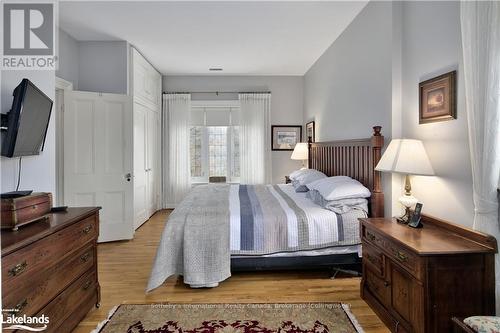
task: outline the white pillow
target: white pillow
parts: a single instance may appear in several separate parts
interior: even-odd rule
[[[290,173],[289,178],[292,180],[294,180],[302,174],[308,172],[309,169],[306,168],[302,169],[296,170]]]
[[[311,190],[317,190],[321,194],[324,199],[329,201],[353,198],[367,198],[371,196],[370,190],[365,187],[358,181],[346,176],[337,176],[331,177],[325,179],[321,179],[306,185]]]
[[[313,169],[305,169],[305,170],[293,178],[292,181],[295,181],[297,184],[302,185],[306,185],[310,183],[318,180],[327,178],[327,176],[323,173],[317,170]]]

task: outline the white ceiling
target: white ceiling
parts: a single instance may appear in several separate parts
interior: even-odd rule
[[[59,2],[60,27],[79,41],[93,41],[126,40],[139,49],[142,54],[163,74],[209,74],[208,67],[221,67],[225,69],[217,75],[303,75],[342,32],[367,3],[367,1],[337,1],[315,2],[310,1],[288,2],[283,1],[277,2],[256,1],[252,2],[170,2],[166,1],[140,2],[113,1],[105,2],[80,2]]]

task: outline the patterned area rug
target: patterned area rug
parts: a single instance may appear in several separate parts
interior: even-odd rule
[[[341,333],[359,333],[364,332],[346,305],[338,303],[305,303],[303,304],[134,304],[120,305],[112,310],[108,319],[99,325],[92,333],[271,333],[275,332],[284,333],[326,333],[330,332]]]

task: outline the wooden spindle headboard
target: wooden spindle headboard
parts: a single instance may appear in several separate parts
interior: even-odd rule
[[[357,180],[372,191],[372,195],[370,201],[370,217],[384,217],[384,196],[381,186],[381,172],[375,171],[375,167],[380,159],[381,155],[381,150],[384,144],[384,138],[381,134],[381,126],[374,126],[372,137],[365,139],[344,140],[327,142],[316,142],[312,143],[309,137],[309,168],[318,170],[329,176],[345,175]]]

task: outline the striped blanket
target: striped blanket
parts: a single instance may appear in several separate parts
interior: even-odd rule
[[[230,246],[231,254],[238,255],[264,255],[282,252],[287,252],[360,244],[358,218],[367,216],[363,206],[341,215],[320,207],[307,198],[305,193],[296,193],[291,185],[231,185],[229,202],[230,208]]]
[[[171,275],[183,275],[184,282],[194,287],[213,287],[230,276],[230,254],[243,255],[262,255],[280,252],[306,250],[348,245],[359,244],[359,224],[356,218],[366,216],[364,211],[356,209],[346,214],[338,215],[315,204],[302,193],[296,193],[290,185],[205,185],[195,187],[170,215],[164,229],[157,251],[147,289],[149,291],[159,286]]]

